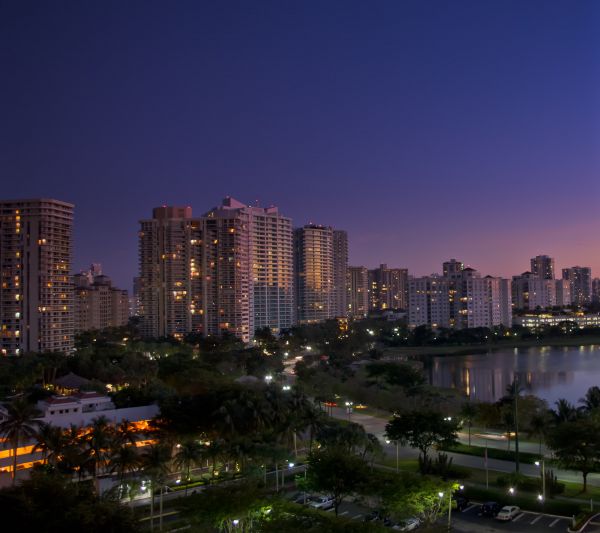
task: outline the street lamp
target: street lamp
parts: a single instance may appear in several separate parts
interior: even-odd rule
[[[348,416],[348,420],[350,420],[350,417],[352,413],[353,408],[352,410],[353,402],[351,401],[346,401],[345,403]]]
[[[399,443],[396,439],[394,442],[396,449],[396,471],[398,474],[399,470]],[[387,444],[391,444],[393,442],[389,440],[385,440]]]
[[[515,491],[516,490],[512,487],[511,486],[508,490],[508,491],[510,495],[514,495]]]
[[[450,531],[451,529],[451,519],[452,499],[452,489],[451,489],[447,492],[449,493],[448,508],[448,519],[447,530]],[[444,492],[438,492],[438,497],[439,495],[440,500],[442,500],[444,496]]]
[[[535,461],[535,466],[539,467],[541,462],[542,487],[542,497],[544,501],[546,497],[546,489],[545,468],[545,463],[544,459],[541,459],[541,461]]]
[[[269,383],[273,380],[273,376],[269,374],[270,375],[266,375],[265,378],[264,378],[267,383]]]

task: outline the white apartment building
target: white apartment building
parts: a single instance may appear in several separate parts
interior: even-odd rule
[[[512,281],[513,303],[514,309],[520,309],[533,310],[538,308],[543,309],[555,306],[557,305],[556,292],[557,285],[556,280],[542,278],[537,276],[531,272],[525,272],[519,276],[513,276]]]
[[[74,205],[51,199],[33,199],[29,200],[0,201],[0,355],[17,355],[28,352],[58,351],[72,353],[74,340],[73,291],[71,276],[73,213]]]

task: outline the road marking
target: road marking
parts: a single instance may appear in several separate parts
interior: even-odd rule
[[[466,508],[463,512],[467,513],[468,512],[474,508],[479,506],[476,504],[472,504]]]
[[[558,518],[556,519],[549,524],[549,527],[554,527],[558,521],[559,522],[562,519]]]
[[[339,516],[343,516],[349,513],[347,512],[349,511],[345,511],[341,513],[339,513]]]
[[[530,524],[534,524],[538,521],[543,517],[543,515],[539,515],[531,521]]]
[[[516,522],[521,519],[524,515],[524,513],[522,513],[518,515],[513,519],[513,522]]]
[[[356,520],[362,517],[363,515],[361,514],[359,514],[357,515],[353,517],[352,516],[352,520]]]

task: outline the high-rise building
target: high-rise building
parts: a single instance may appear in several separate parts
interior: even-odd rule
[[[347,279],[348,263],[348,237],[346,231],[333,229],[333,248],[334,260],[333,264],[334,268],[333,276],[334,286],[334,299],[333,303],[334,309],[333,311],[336,317],[345,317],[348,313],[348,303],[347,299],[348,295]]]
[[[131,296],[129,299],[129,315],[132,317],[139,317],[141,314],[141,288],[142,284],[140,276],[133,277],[133,291]]]
[[[538,255],[530,260],[531,266],[531,272],[533,275],[542,279],[553,280],[555,279],[555,259],[545,255]]]
[[[594,278],[592,281],[592,302],[595,303],[600,303],[600,278]]]
[[[443,263],[444,276],[435,275],[418,278],[409,278],[409,327],[425,325],[435,328],[453,328],[458,329],[484,327],[489,328],[501,325],[509,327],[512,325],[512,315],[509,280],[490,276],[483,277],[473,268],[465,268],[463,263],[453,260]]]
[[[164,206],[153,209],[153,218],[140,221],[141,229],[139,233],[140,301],[140,331],[143,336],[155,338],[169,336],[181,338],[188,332],[201,332],[201,315],[203,307],[201,297],[202,276],[201,272],[203,232],[201,219],[193,219],[191,207],[168,207]]]
[[[293,271],[293,236],[291,219],[280,214],[277,207],[265,208],[250,206],[228,197],[223,203],[203,216],[205,243],[204,261],[206,273],[203,289],[205,295],[204,330],[206,334],[218,334],[228,330],[246,342],[251,340],[256,329],[267,327],[276,333],[293,325],[294,308]]]
[[[592,283],[591,268],[587,267],[573,266],[575,267],[565,268],[562,271],[562,278],[569,281],[571,288],[571,296],[572,304],[577,305],[590,305],[592,298]]]
[[[513,276],[512,281],[512,298],[514,309],[527,310],[544,309],[554,307],[557,303],[556,295],[557,287],[556,281],[551,279],[542,278],[530,272],[525,272],[519,276]]]
[[[348,311],[339,309],[341,298],[336,300],[336,295],[342,290],[346,290],[346,276],[340,276],[342,269],[347,269],[347,253],[336,258],[334,234],[338,231],[330,227],[311,224],[294,230],[294,258],[295,268],[296,318],[298,323],[303,324],[318,322],[346,315]],[[342,235],[346,232],[341,232],[337,235]]]
[[[378,268],[369,270],[369,291],[370,309],[375,310],[398,309],[407,309],[408,305],[408,270],[399,268],[390,268],[385,264],[381,264]]]
[[[71,275],[73,213],[74,205],[50,199],[0,201],[0,352],[5,355],[16,355],[28,352],[59,351],[69,353],[73,351],[73,289]]]
[[[348,279],[347,283],[348,297],[348,316],[355,318],[364,318],[368,315],[369,309],[368,286],[368,271],[366,267],[362,266],[349,266],[347,273]]]
[[[559,279],[554,280],[556,289],[556,306],[570,306],[572,302],[571,289],[571,284],[569,280]]]
[[[129,316],[129,309],[128,292],[112,286],[112,282],[108,276],[102,275],[94,275],[90,284],[89,276],[93,270],[74,275],[74,304],[75,334],[91,330],[101,330],[106,328],[127,325]]]

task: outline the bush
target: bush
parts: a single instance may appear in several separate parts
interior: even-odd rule
[[[504,488],[513,487],[518,490],[538,494],[542,491],[542,482],[540,478],[524,476],[525,475],[513,473],[497,477],[497,486]],[[551,497],[563,493],[565,488],[564,484],[558,481],[552,470],[545,471],[546,485],[546,496]]]

